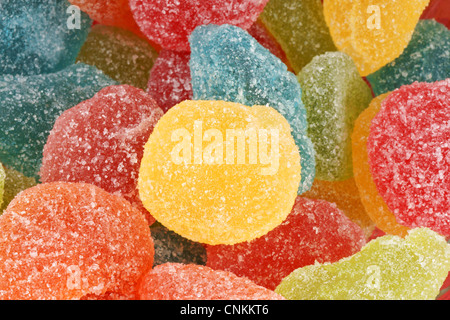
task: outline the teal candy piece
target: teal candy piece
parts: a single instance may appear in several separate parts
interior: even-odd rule
[[[7,166],[20,172],[27,176],[39,179],[38,173],[41,163],[43,147],[57,117],[64,111],[91,97],[104,87],[117,83],[92,66],[81,64],[74,64],[56,73],[29,76],[9,75],[0,76],[0,99],[1,103],[0,122],[0,161]]]
[[[433,20],[420,20],[416,27],[408,46],[398,58],[377,71],[366,77],[370,83],[376,96],[388,92],[392,91],[404,85],[408,85],[414,82],[434,82],[444,80],[450,76],[450,31],[443,25]]]
[[[0,0],[0,74],[29,75],[56,72],[74,63],[80,49],[87,37],[92,21],[86,14],[78,10],[65,0]]]
[[[301,161],[301,181],[298,192],[300,194],[310,189],[315,176],[315,155],[313,145],[307,135],[307,125],[306,112],[301,99],[302,92],[299,84],[294,74],[288,71],[286,66],[282,61],[261,45],[244,30],[238,27],[229,25],[204,25],[196,28],[190,37],[191,51],[190,65],[192,80],[193,94],[194,100],[221,100],[239,103],[249,106],[258,105],[268,105],[276,110],[285,117],[291,127],[293,137],[300,151]]]

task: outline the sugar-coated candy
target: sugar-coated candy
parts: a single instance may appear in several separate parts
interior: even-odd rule
[[[430,0],[414,0],[402,1],[380,0],[324,0],[324,11],[325,19],[336,47],[352,57],[361,75],[366,76],[376,71],[399,56],[407,46],[416,25],[423,11],[427,6]]]
[[[386,93],[374,98],[369,105],[369,107],[360,114],[355,123],[352,135],[352,155],[353,161],[354,179],[359,191],[362,202],[368,215],[379,229],[386,233],[401,236],[405,236],[408,229],[406,226],[400,225],[382,197],[379,193],[372,176],[368,156],[367,143],[370,132],[370,126],[372,120],[380,110],[382,101],[390,94]]]
[[[301,88],[294,74],[288,71],[286,66],[267,49],[261,45],[243,29],[229,25],[208,25],[196,28],[191,37],[191,57],[190,64],[194,99],[203,100],[222,100],[240,103],[248,106],[257,105],[268,105],[276,110],[287,120],[291,127],[293,136],[300,151],[302,170],[302,178],[298,193],[302,193],[310,188],[315,176],[315,163],[314,148],[306,132],[307,128],[306,112],[301,99],[302,93]]]
[[[427,228],[411,229],[405,238],[391,235],[387,235],[371,241],[358,253],[331,264],[318,264],[297,269],[284,279],[275,291],[290,300],[333,300],[428,300],[435,299],[450,269],[450,246],[443,237]]]
[[[371,122],[370,133],[367,144],[368,155],[372,176],[378,191],[399,223],[412,228],[417,227],[427,227],[445,236],[450,236],[450,145],[449,141],[450,133],[450,79],[431,83],[414,83],[393,91],[386,99],[382,101],[380,110]]]
[[[169,229],[190,240],[210,244],[233,244],[254,239],[265,234],[281,223],[290,212],[295,201],[301,170],[299,153],[291,134],[290,126],[282,116],[272,108],[267,106],[256,106],[250,107],[235,103],[220,101],[191,101],[187,100],[171,108],[157,123],[145,147],[138,180],[139,194],[143,204],[156,220]]]
[[[247,29],[254,23],[262,11],[268,0],[230,0],[226,1],[218,0],[180,0],[176,1],[170,0],[130,0],[129,2],[134,18],[144,35],[149,39],[159,44],[163,49],[167,49],[179,51],[189,51],[189,37],[193,30],[198,26],[206,24],[232,24]]]
[[[366,243],[365,235],[360,227],[354,223],[338,209],[336,205],[323,200],[313,200],[298,196],[290,214],[283,223],[265,235],[254,240],[233,245],[227,245],[207,246],[207,266],[217,270],[223,270],[231,272],[239,276],[246,277],[257,284],[273,290],[279,285],[282,279],[298,268],[318,262],[322,263],[329,262],[334,262],[358,252]]]
[[[0,165],[0,171],[4,169],[5,175],[4,182],[3,203],[0,199],[1,206],[0,204],[0,215],[17,194],[24,190],[36,185],[37,183],[36,179],[29,177],[24,176],[23,174],[13,169]]]
[[[5,182],[6,175],[5,171],[3,167],[0,162],[0,213],[1,213],[3,205],[4,199],[3,201],[4,196]]]
[[[171,263],[196,264],[205,266],[207,257],[206,250],[204,245],[187,239],[168,229],[156,221],[151,227],[151,233],[154,244],[154,249],[155,253],[154,255],[153,266],[159,265],[170,262]]]
[[[48,182],[61,181],[91,183],[109,192],[121,195],[144,213],[150,224],[154,222],[153,217],[143,207],[138,194],[137,185],[140,163],[143,153],[143,146],[147,141],[156,123],[163,113],[152,98],[142,90],[128,85],[116,85],[103,88],[93,97],[63,112],[56,120],[44,147],[42,164],[40,172],[41,182]]]
[[[421,82],[433,82],[447,79],[450,75],[450,31],[443,25],[433,20],[420,20],[415,29],[410,42],[402,54],[396,59],[377,71],[367,76],[373,90],[376,95],[395,90],[403,85],[408,85],[416,81]]]
[[[86,41],[82,47],[76,61],[95,66],[100,70],[113,79],[123,84],[128,84],[142,89],[146,89],[150,71],[158,54],[156,50],[145,40],[136,35],[130,31],[116,27],[101,25],[95,25],[89,33]]]
[[[425,10],[423,12],[421,16],[421,19],[433,19],[449,28],[450,28],[450,2],[446,0],[431,0],[429,4]]]
[[[372,98],[372,94],[369,87],[360,76],[352,59],[346,54],[342,52],[328,52],[313,58],[311,62],[303,68],[297,76],[302,89],[302,100],[307,111],[308,129],[308,135],[311,139],[314,146],[316,157],[316,179],[331,181],[350,179],[353,175],[352,162],[351,135],[355,119],[369,104]]]
[[[205,266],[191,264],[167,263],[155,267],[144,275],[139,284],[138,293],[141,300],[284,300],[283,297],[266,288],[257,285],[251,281],[245,278],[237,276],[229,272],[218,270],[214,270]]]
[[[100,296],[113,293],[133,294],[138,280],[152,266],[154,250],[149,228],[142,214],[121,197],[116,196],[90,184],[57,182],[41,184],[23,191],[11,202],[0,218],[0,299],[30,299],[34,300],[51,299],[78,299],[88,295]]]
[[[288,59],[296,74],[316,56],[331,51],[337,51],[332,39],[324,18],[322,4],[320,0],[270,0],[261,15],[261,20],[281,45],[286,54]]]
[[[27,75],[56,72],[74,63],[77,55],[86,38],[92,22],[84,12],[73,13],[67,0],[32,1],[26,0],[5,0],[0,2],[0,74]]]

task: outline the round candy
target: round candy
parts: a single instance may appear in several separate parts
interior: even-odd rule
[[[145,147],[139,175],[139,194],[144,205],[161,224],[184,237],[197,242],[212,244],[232,244],[253,239],[265,234],[281,223],[290,212],[295,200],[300,179],[300,157],[288,123],[278,112],[268,106],[256,106],[250,107],[235,103],[220,101],[202,101],[185,101],[171,108],[158,122]]]
[[[8,205],[18,193],[37,184],[37,182],[34,178],[26,177],[21,173],[13,169],[7,167],[0,164],[0,171],[4,169],[5,175],[4,180],[4,184],[3,203],[0,199],[1,206],[0,204],[0,214]]]
[[[138,278],[152,266],[154,250],[149,228],[142,214],[122,198],[108,193],[101,189],[90,184],[58,182],[38,185],[23,191],[11,202],[0,218],[0,299],[28,299],[32,300],[53,299],[78,299],[91,295],[100,296],[116,293],[133,295]]]
[[[1,212],[3,207],[4,199],[4,190],[5,180],[6,176],[5,171],[1,163],[0,164],[0,214]]]

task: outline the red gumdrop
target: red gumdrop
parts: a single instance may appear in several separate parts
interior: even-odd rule
[[[138,279],[152,267],[154,252],[153,242],[147,223],[142,214],[121,197],[113,195],[91,184],[56,182],[40,184],[21,192],[9,205],[0,218],[0,299],[30,300],[67,299],[82,299],[86,297],[115,295],[132,297],[136,290]]]
[[[155,125],[163,113],[151,96],[140,89],[127,85],[118,85],[104,88],[93,97],[64,112],[56,121],[51,131],[43,152],[43,160],[40,172],[41,182],[51,182],[58,181],[91,183],[109,192],[120,195],[137,207],[145,216],[151,225],[155,220],[143,206],[140,200],[137,188],[137,183],[141,159],[143,155],[143,147],[147,141]]]
[[[291,213],[283,223],[265,235],[252,241],[240,243],[233,245],[207,245],[207,266],[216,269],[225,270],[240,276],[246,277],[258,284],[272,290],[280,283],[282,279],[298,268],[317,263],[334,262],[358,252],[366,242],[363,230],[340,211],[335,205],[324,200],[314,200],[298,196]]]
[[[214,270],[208,267],[194,264],[166,263],[157,266],[148,272],[142,277],[138,286],[138,293],[141,300],[284,300],[284,298],[272,291],[257,285],[248,279],[237,276],[229,272],[218,270]]]
[[[152,41],[160,44],[163,49],[167,49],[181,51],[189,51],[190,48],[188,39],[193,30],[198,26],[206,24],[218,24],[216,25],[228,24],[235,25],[244,29],[248,29],[258,17],[269,0],[230,0],[226,1],[220,0],[181,0],[177,1],[169,0],[130,0],[129,4],[135,20],[138,25],[145,36]]]
[[[434,19],[438,22],[444,25],[448,28],[450,28],[450,1],[446,0],[431,0],[429,4],[422,14],[420,18],[423,19]]]
[[[368,145],[369,162],[373,178],[379,192],[399,223],[408,227],[427,227],[444,236],[450,236],[450,79],[433,83],[414,83],[400,88],[392,92],[383,102],[380,110],[371,123]]]

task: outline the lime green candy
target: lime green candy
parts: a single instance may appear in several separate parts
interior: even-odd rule
[[[435,299],[450,270],[450,246],[443,237],[427,228],[411,229],[405,238],[389,235],[381,237],[371,241],[358,253],[331,264],[316,264],[297,269],[284,279],[275,291],[290,300],[412,300],[430,300]]]
[[[0,163],[0,205],[2,208],[3,201],[4,187],[6,174],[5,173],[3,166]]]
[[[36,180],[34,178],[26,177],[21,173],[15,170],[5,167],[0,164],[0,215],[15,196],[20,192],[37,184]]]

